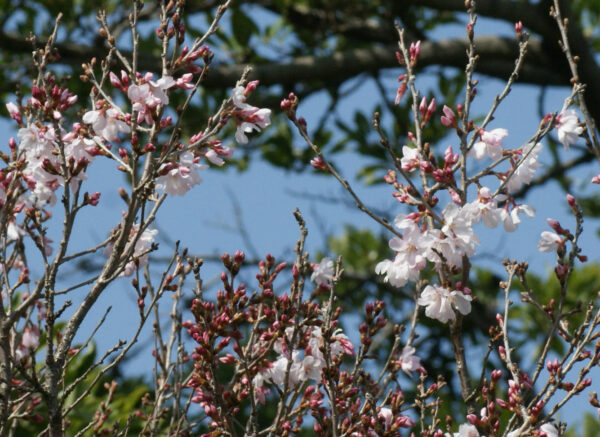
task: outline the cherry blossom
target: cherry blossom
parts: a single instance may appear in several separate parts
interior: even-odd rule
[[[473,218],[468,208],[462,208],[453,203],[449,203],[444,209],[442,213],[444,220],[444,225],[441,230],[448,237],[452,239],[456,246],[463,251],[466,256],[472,256],[475,252],[475,244],[479,244],[479,240],[472,228],[473,224]]]
[[[559,434],[557,428],[553,425],[549,423],[546,423],[541,426],[539,430],[541,431],[540,436],[541,437],[559,437]]]
[[[402,147],[403,156],[401,159],[401,166],[402,170],[410,172],[414,170],[419,167],[421,159],[421,155],[417,149],[406,146]]]
[[[86,112],[83,116],[83,121],[87,124],[91,124],[96,133],[107,141],[112,142],[118,140],[119,133],[130,133],[130,128],[128,124],[122,120],[124,117],[117,109],[110,107]]]
[[[463,207],[471,216],[472,222],[474,224],[482,220],[487,228],[495,228],[502,219],[502,210],[497,205],[496,200],[492,196],[489,188],[483,187],[479,190],[477,199],[471,203],[467,204]]]
[[[319,286],[329,286],[333,280],[334,274],[334,263],[329,257],[324,257],[319,264],[313,264],[313,272],[311,276],[311,281],[315,282]]]
[[[448,433],[445,434],[446,437],[480,437],[480,435],[477,429],[474,425],[470,424],[461,424],[457,433],[453,433],[453,436]]]
[[[133,84],[127,89],[127,94],[133,105],[133,110],[137,112],[137,123],[144,121],[148,124],[152,124],[152,111],[159,105],[165,105],[169,103],[169,99],[165,91],[176,84],[175,80],[170,76],[163,76],[157,81],[152,81],[153,73],[147,73],[141,80],[139,85]]]
[[[398,361],[402,369],[408,376],[412,376],[412,371],[415,371],[421,368],[420,358],[415,355],[416,349],[411,346],[407,346],[403,348],[403,349]]]
[[[562,238],[557,234],[553,232],[547,231],[543,231],[541,234],[541,239],[538,244],[537,247],[540,252],[551,252],[555,251],[562,243]]]
[[[151,247],[154,242],[154,239],[158,232],[156,229],[145,229],[138,238],[137,235],[139,231],[139,224],[134,224],[130,232],[130,241],[137,237],[132,255],[132,260],[126,264],[124,269],[119,276],[131,276],[137,267],[143,267],[148,264],[149,252]],[[109,256],[113,253],[114,242],[110,242],[106,247],[104,251],[104,255]]]
[[[378,274],[386,274],[384,281],[389,282],[392,286],[400,287],[404,285],[409,281],[417,281],[419,277],[419,271],[426,267],[427,255],[431,248],[433,242],[429,234],[423,233],[414,222],[404,216],[398,216],[395,221],[395,225],[404,231],[401,238],[392,238],[389,243],[390,248],[396,252],[394,260],[384,260],[377,264],[375,271]]]
[[[513,207],[509,214],[506,208],[501,210],[501,220],[503,221],[503,225],[504,229],[508,232],[513,232],[517,229],[518,225],[521,221],[519,214],[523,213],[531,218],[535,216],[535,208],[528,205],[523,204]]]
[[[248,141],[247,133],[254,131],[259,131],[270,124],[271,110],[266,108],[257,108],[246,103],[246,97],[250,90],[256,88],[257,82],[251,82],[246,87],[238,86],[234,88],[232,95],[232,101],[237,109],[236,113],[238,124],[235,136],[237,142],[245,145]]]
[[[20,360],[30,355],[30,353],[38,348],[40,339],[40,333],[38,327],[34,325],[30,326],[27,326],[24,328],[20,344],[16,351],[16,358]]]
[[[428,285],[423,290],[416,304],[426,307],[425,312],[426,316],[440,321],[445,324],[450,320],[454,320],[456,316],[453,307],[462,314],[465,315],[471,311],[471,296],[463,293],[457,290],[451,291],[443,287],[436,285]]]
[[[579,125],[579,120],[576,111],[573,109],[564,109],[557,117],[558,140],[563,144],[565,151],[569,151],[570,145],[576,143],[579,137],[583,132],[583,127]]]
[[[523,149],[523,158],[516,164],[517,166],[514,172],[510,177],[506,184],[506,188],[510,191],[513,192],[521,188],[522,184],[529,184],[533,178],[535,171],[542,165],[538,161],[538,155],[541,151],[542,147],[541,143],[530,143]]]
[[[492,159],[495,160],[499,159],[502,155],[503,150],[502,147],[502,139],[508,135],[508,131],[502,128],[498,128],[490,131],[486,131],[481,129],[479,133],[481,140],[475,143],[469,154],[469,155],[478,160],[484,158],[486,154]]]
[[[310,379],[317,381],[321,381],[321,371],[327,365],[323,354],[324,346],[324,340],[322,332],[319,327],[300,329],[299,335],[308,335],[309,339],[307,348],[303,351],[298,350],[288,351],[286,341],[282,337],[274,344],[273,349],[280,356],[253,379],[255,387],[260,389],[266,381],[282,387],[285,382],[285,376],[289,368],[289,384],[293,387]],[[354,348],[349,339],[341,330],[337,330],[330,339],[330,349],[331,357],[336,357],[343,354],[353,355]],[[287,342],[291,342],[294,332],[294,327],[288,327],[285,331]]]
[[[219,166],[223,166],[225,162],[221,157],[231,157],[235,151],[232,147],[224,146],[218,144],[216,145],[212,145],[205,151],[199,153],[203,154],[206,159],[213,164]]]
[[[194,186],[202,182],[202,180],[198,174],[198,170],[205,170],[207,166],[199,163],[200,157],[194,157],[193,152],[185,152],[180,155],[177,163],[168,163],[162,164],[158,171],[159,175],[156,179],[156,189],[162,190],[169,195],[178,195],[182,196]]]

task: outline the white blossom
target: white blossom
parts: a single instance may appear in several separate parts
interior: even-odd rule
[[[95,132],[104,139],[111,142],[118,140],[118,133],[129,133],[130,129],[128,124],[120,119],[122,116],[118,110],[111,107],[112,108],[89,111],[83,115],[83,121],[88,124],[91,124]]]
[[[544,432],[546,435],[546,437],[558,437],[559,435],[557,428],[553,425],[549,423],[545,423],[547,424],[543,424],[540,428],[540,431]]]
[[[474,255],[475,251],[475,245],[479,244],[479,240],[472,228],[473,224],[473,218],[470,213],[468,208],[462,208],[453,203],[449,203],[442,212],[444,219],[444,225],[441,230],[447,237],[452,239],[457,247],[461,249],[465,255],[469,257]]]
[[[541,234],[541,239],[537,245],[537,249],[541,252],[552,252],[556,250],[562,242],[562,240],[560,236],[553,232],[547,231],[543,231]]]
[[[407,346],[403,348],[403,349],[398,361],[399,361],[401,368],[407,375],[411,376],[413,371],[418,370],[421,366],[419,357],[415,355],[416,349],[411,346]]]
[[[445,437],[480,437],[480,435],[477,429],[474,425],[470,424],[461,424],[457,433],[453,433],[453,435],[448,434],[450,433],[445,433]]]
[[[499,128],[489,131],[480,130],[481,141],[476,142],[468,155],[478,160],[484,158],[486,154],[492,159],[495,160],[499,159],[502,155],[503,150],[502,147],[502,139],[508,135],[508,131],[502,128]]]
[[[521,188],[522,184],[529,184],[533,178],[535,171],[542,165],[538,161],[538,155],[543,147],[541,143],[532,144],[534,143],[530,143],[523,149],[523,157],[517,164],[517,168],[507,182],[506,187],[509,191],[513,192]]]
[[[234,88],[232,95],[232,100],[237,109],[238,123],[235,135],[236,141],[242,144],[246,144],[248,141],[247,133],[251,133],[253,131],[259,131],[269,125],[270,123],[271,110],[266,108],[257,108],[246,103],[246,98],[245,87],[239,86]]]
[[[319,264],[313,264],[313,272],[311,276],[311,280],[317,284],[318,286],[323,285],[329,286],[333,280],[334,274],[334,264],[332,260],[328,257],[324,257]]]
[[[534,217],[535,213],[535,208],[528,205],[523,204],[513,207],[510,213],[505,209],[501,209],[501,217],[503,224],[504,229],[508,232],[513,232],[517,229],[518,225],[521,221],[519,214],[524,213],[530,218]]]
[[[457,290],[451,291],[443,287],[436,285],[428,285],[422,292],[417,302],[420,305],[426,307],[425,312],[426,316],[432,318],[436,319],[444,323],[455,319],[455,314],[453,307],[464,315],[468,314],[471,310],[471,296],[463,293]]]
[[[417,149],[406,146],[402,147],[403,156],[401,159],[401,166],[402,170],[410,172],[414,170],[419,167],[421,159],[421,155]]]
[[[398,287],[404,286],[409,281],[417,281],[419,277],[419,272],[426,266],[427,254],[431,247],[432,243],[431,237],[427,234],[423,233],[413,221],[403,216],[398,216],[395,220],[395,225],[404,231],[400,238],[392,238],[389,242],[390,248],[394,250],[396,254],[393,260],[384,260],[377,264],[375,271],[378,274],[386,274],[384,281],[388,282],[392,285]]]
[[[142,267],[148,264],[149,251],[156,235],[159,231],[152,229],[145,229],[137,239],[134,248],[132,255],[133,259],[126,264],[124,269],[119,276],[131,276],[137,267]],[[139,225],[135,224],[131,229],[129,238],[131,239],[135,238],[139,231]],[[113,250],[114,242],[112,242],[106,246],[104,253],[106,256],[110,256]]]
[[[579,120],[576,111],[573,109],[563,109],[557,118],[558,139],[563,144],[565,151],[569,150],[570,145],[576,143],[579,137],[583,132],[583,127],[579,126]]]
[[[205,170],[207,166],[199,163],[199,158],[195,158],[192,152],[185,152],[180,155],[177,163],[166,163],[161,166],[157,172],[161,175],[156,178],[155,188],[163,190],[167,195],[183,195],[194,186],[202,182],[202,180],[198,174],[198,170]]]
[[[495,228],[502,218],[502,210],[498,208],[496,200],[492,198],[490,190],[486,187],[482,187],[479,191],[477,199],[463,207],[467,213],[471,215],[471,220],[473,224],[483,221],[486,227],[491,228]]]

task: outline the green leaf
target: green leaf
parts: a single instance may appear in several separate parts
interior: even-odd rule
[[[247,16],[242,10],[238,8],[233,10],[231,14],[231,23],[233,34],[238,43],[242,46],[247,46],[249,41],[252,34],[258,34],[259,30],[257,26],[252,19]]]

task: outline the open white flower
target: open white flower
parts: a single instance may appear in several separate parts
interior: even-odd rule
[[[573,109],[563,109],[557,118],[558,139],[563,144],[565,151],[569,150],[570,145],[576,143],[579,137],[583,132],[583,127],[579,126],[579,120],[576,111]]]
[[[399,361],[401,368],[408,376],[412,376],[412,371],[416,371],[421,367],[420,358],[415,355],[416,350],[413,346],[404,347],[398,361]]]
[[[177,163],[166,163],[162,165],[159,170],[160,177],[157,177],[155,187],[162,190],[169,195],[183,195],[194,186],[202,182],[202,180],[198,174],[198,170],[205,170],[207,166],[199,163],[199,157],[194,157],[193,152],[186,152],[181,154]]]
[[[543,231],[541,234],[541,239],[538,243],[537,247],[540,252],[551,252],[555,251],[562,242],[561,237],[557,234],[553,232],[547,231]]]
[[[542,164],[538,161],[538,156],[542,149],[542,144],[540,143],[535,144],[529,143],[523,150],[523,158],[517,164],[516,169],[506,184],[506,188],[510,191],[513,192],[521,188],[522,184],[529,184],[533,178],[536,171]]]
[[[545,432],[545,437],[557,437],[559,436],[557,428],[553,425],[549,423],[548,423],[541,425],[540,429],[544,434]]]
[[[417,149],[406,146],[402,147],[403,156],[401,159],[401,166],[402,170],[410,172],[414,170],[420,166],[421,155]]]
[[[334,264],[332,260],[328,257],[324,257],[319,264],[313,264],[313,272],[311,276],[311,280],[317,284],[318,286],[323,285],[329,286],[333,280],[334,272]]]
[[[443,287],[436,285],[428,285],[422,292],[417,304],[426,307],[425,312],[427,317],[433,318],[445,323],[456,318],[454,308],[462,314],[465,315],[471,311],[471,296],[463,293],[457,290],[451,291]]]
[[[476,142],[468,155],[478,160],[484,158],[486,154],[492,159],[495,160],[499,159],[502,155],[503,150],[502,145],[502,139],[508,135],[508,131],[502,128],[499,128],[489,131],[480,130],[480,135],[481,141]]]
[[[117,140],[120,132],[125,133],[129,133],[130,129],[128,124],[121,120],[122,116],[116,108],[109,108],[107,109],[95,110],[86,112],[83,116],[83,121],[87,124],[91,124],[95,132],[104,139],[111,142]]]

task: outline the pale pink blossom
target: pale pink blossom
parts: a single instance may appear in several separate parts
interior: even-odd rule
[[[473,224],[483,221],[486,227],[491,228],[495,228],[502,218],[502,209],[498,208],[496,201],[491,195],[489,188],[483,187],[479,190],[477,199],[471,203],[467,204],[463,207],[471,216]]]
[[[384,281],[396,287],[401,287],[409,281],[417,281],[419,277],[419,273],[426,265],[428,251],[431,249],[432,241],[429,235],[422,232],[414,222],[404,216],[398,216],[395,221],[395,225],[404,231],[401,238],[392,238],[389,242],[390,248],[394,250],[396,254],[393,260],[384,260],[377,264],[375,271],[378,274],[385,274]]]
[[[330,285],[333,279],[334,275],[334,264],[332,260],[328,257],[324,257],[319,264],[313,264],[313,272],[311,276],[311,281],[315,282],[319,286],[323,285],[328,286]]]
[[[155,237],[158,232],[157,230],[149,229],[145,229],[138,238],[139,229],[139,225],[135,224],[130,231],[129,242],[136,238],[137,238],[132,255],[132,260],[127,263],[124,269],[119,276],[130,276],[133,274],[137,267],[143,267],[148,264],[149,253]],[[109,256],[113,253],[114,242],[109,243],[104,250],[104,255]]]
[[[122,120],[123,116],[117,109],[110,107],[112,108],[89,111],[83,115],[83,121],[87,124],[91,124],[95,132],[104,139],[111,142],[117,140],[119,133],[130,133],[130,128],[128,124]]]
[[[246,134],[263,129],[270,124],[270,120],[271,110],[264,108],[261,109],[255,108],[256,110],[252,112],[246,112],[244,115],[244,121],[238,124],[235,135],[237,141],[242,144],[248,143],[248,138]]]
[[[480,437],[480,435],[477,429],[474,425],[470,424],[462,424],[459,426],[459,430],[456,434],[454,432],[452,436],[448,433],[445,434],[446,437]]]
[[[435,319],[445,323],[456,318],[454,308],[462,314],[465,315],[471,311],[471,296],[463,293],[457,290],[451,291],[443,287],[436,285],[428,285],[422,292],[416,304],[426,307],[425,312],[426,316]]]
[[[415,371],[421,368],[420,359],[418,356],[414,355],[416,351],[415,347],[407,346],[403,348],[403,349],[398,361],[402,369],[408,376],[412,376],[412,371]]]
[[[141,84],[133,84],[127,89],[127,94],[133,105],[133,110],[138,112],[137,120],[138,124],[145,120],[147,124],[152,124],[152,111],[159,105],[165,105],[169,103],[168,97],[165,91],[177,84],[171,76],[165,76],[157,81],[152,81],[153,73],[147,73],[143,78]]]
[[[236,113],[238,124],[235,135],[236,141],[242,144],[246,144],[248,141],[247,133],[251,133],[253,131],[259,131],[269,125],[270,123],[271,110],[266,108],[257,108],[246,103],[246,98],[248,91],[248,87],[236,86],[232,93],[232,101],[237,109]],[[257,85],[254,85],[249,88],[253,89]]]
[[[507,182],[506,187],[509,191],[513,192],[521,188],[522,184],[529,184],[533,178],[536,170],[542,165],[538,161],[538,155],[542,148],[541,143],[534,144],[530,142],[523,150],[523,157],[517,164],[517,168]]]
[[[12,102],[7,102],[6,107],[12,119],[13,118],[20,126],[22,123],[22,117],[20,113],[20,111],[16,104]]]
[[[573,109],[563,109],[557,118],[558,139],[563,144],[565,151],[569,150],[570,145],[576,143],[579,137],[583,132],[583,127],[579,125],[579,120],[576,111]]]
[[[36,349],[39,345],[40,334],[37,326],[30,326],[32,327],[26,326],[24,329],[21,341],[21,344],[25,347],[29,349]]]
[[[472,228],[473,224],[473,217],[468,208],[462,208],[453,203],[449,203],[442,212],[444,219],[444,225],[441,230],[447,237],[452,239],[456,246],[462,250],[465,255],[469,257],[474,255],[475,251],[475,245],[479,244],[479,240]]]
[[[502,139],[508,135],[508,131],[502,128],[498,128],[490,131],[480,130],[479,134],[481,139],[481,141],[476,142],[470,152],[470,156],[477,160],[484,158],[486,154],[492,159],[495,160],[499,159],[502,155],[503,150],[502,147]]]
[[[559,434],[557,428],[553,425],[549,423],[546,423],[541,426],[539,430],[543,433],[545,434],[539,436],[543,437],[559,437]]]
[[[25,358],[31,354],[31,352],[37,349],[39,345],[40,336],[39,329],[34,325],[30,326],[26,326],[23,331],[21,342],[15,352],[15,356],[17,360],[21,360]]]
[[[183,195],[189,191],[192,187],[202,182],[202,180],[198,174],[198,170],[205,170],[207,166],[199,163],[200,157],[194,157],[193,152],[184,152],[179,157],[178,162],[174,163],[168,163],[162,164],[158,171],[159,175],[156,179],[155,189],[163,190],[167,195]]]
[[[382,419],[383,419],[384,423],[385,430],[389,430],[390,427],[392,422],[393,416],[392,410],[388,408],[384,407],[381,407],[378,413],[378,417]]]
[[[401,159],[401,168],[405,171],[410,172],[418,168],[421,160],[421,155],[417,149],[406,146],[402,147],[403,156]]]
[[[540,252],[551,252],[556,251],[560,244],[562,244],[562,238],[554,232],[546,231],[541,232],[541,239],[538,243],[537,248]]]
[[[508,232],[514,232],[517,228],[521,221],[519,214],[523,213],[531,218],[535,216],[535,208],[528,205],[523,204],[513,207],[509,214],[506,208],[501,210],[501,220],[503,221],[503,225],[504,229]]]

